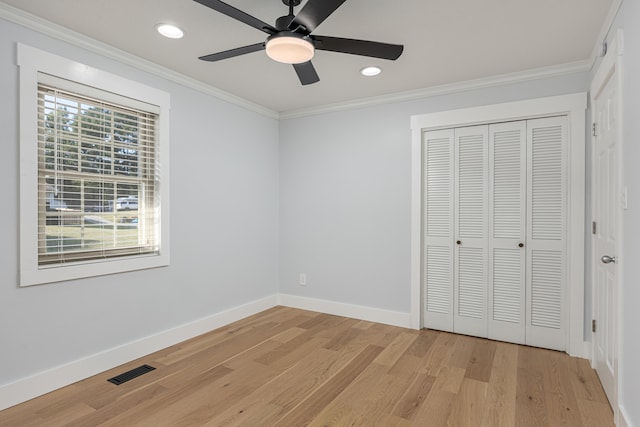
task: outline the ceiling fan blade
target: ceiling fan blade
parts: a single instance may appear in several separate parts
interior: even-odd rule
[[[318,75],[314,67],[310,61],[298,64],[292,64],[299,78],[302,85],[306,85],[315,83],[320,80]]]
[[[391,60],[396,60],[402,53],[405,46],[371,41],[323,36],[316,36],[312,36],[315,42],[315,49],[320,50],[331,51]]]
[[[232,49],[225,51],[211,54],[199,57],[200,60],[212,62],[234,57],[258,51],[266,49],[265,48],[264,42]]]
[[[293,31],[297,25],[305,26],[307,33],[311,32],[319,25],[339,7],[347,0],[309,0],[295,17],[292,24],[288,27]]]
[[[272,26],[254,17],[219,0],[193,0],[214,10],[237,20],[255,28],[268,34],[274,34],[278,32],[278,30]]]

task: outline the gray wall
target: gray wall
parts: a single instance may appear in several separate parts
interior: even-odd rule
[[[410,312],[410,271],[411,143],[410,116],[419,114],[541,97],[588,91],[589,73],[572,75],[434,97],[418,100],[280,121],[280,292],[284,293],[404,312]],[[307,273],[309,282],[303,287],[298,285],[298,273]]]
[[[2,204],[0,214],[0,385],[28,376],[227,309],[277,293],[278,122],[195,91],[71,46],[0,19],[0,118],[2,125],[0,168],[0,182],[2,186]],[[171,94],[171,263],[169,267],[18,289],[19,208],[18,71],[16,64],[16,42],[21,42],[161,89]]]
[[[2,129],[0,168],[3,205],[0,214],[0,383],[1,385],[277,292],[404,312],[410,311],[410,136],[409,119],[411,115],[547,96],[587,91],[590,78],[586,73],[334,113],[276,121],[7,22],[0,19],[0,114]],[[15,43],[19,41],[153,86],[171,93],[171,222],[172,262],[170,267],[26,288],[17,288],[18,270],[18,75]],[[634,424],[640,425],[640,408],[633,405],[640,391],[640,346],[633,328],[640,320],[636,305],[640,297],[634,278],[639,276],[640,237],[640,187],[635,164],[640,155],[634,136],[640,134],[640,103],[638,97],[640,82],[632,76],[640,76],[640,6],[639,2],[624,2],[615,26],[625,28],[625,179],[629,189],[629,209],[624,213],[625,261],[621,265],[626,281],[622,286],[621,400]],[[586,285],[585,319],[590,319],[590,281]],[[304,287],[298,285],[298,273],[307,273],[308,284]]]
[[[640,311],[637,306],[640,302],[640,288],[638,281],[640,274],[640,203],[640,171],[638,167],[640,160],[640,145],[638,141],[640,130],[640,53],[640,1],[624,1],[609,35],[610,40],[618,29],[623,29],[624,53],[622,60],[623,80],[623,153],[624,183],[628,190],[628,209],[623,212],[623,251],[619,266],[622,280],[619,285],[621,306],[621,313],[619,357],[620,363],[619,369],[620,391],[619,402],[626,412],[631,426],[640,426],[640,363],[640,341],[638,337],[638,326],[640,322]]]

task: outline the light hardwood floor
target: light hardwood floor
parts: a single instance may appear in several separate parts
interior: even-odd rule
[[[428,330],[417,331],[283,307],[277,307],[109,371],[0,412],[0,426],[307,426],[477,426],[481,427],[518,426],[613,426],[613,415],[598,379],[586,360],[573,358],[563,353]],[[118,386],[108,383],[107,379],[143,364],[154,366],[156,370]]]

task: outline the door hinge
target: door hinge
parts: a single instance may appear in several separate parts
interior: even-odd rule
[[[594,122],[592,125],[592,136],[597,136],[597,124]]]
[[[597,328],[596,327],[596,321],[594,318],[592,321],[592,332],[595,333]]]
[[[597,224],[594,220],[592,223],[592,233],[593,235],[597,234]]]

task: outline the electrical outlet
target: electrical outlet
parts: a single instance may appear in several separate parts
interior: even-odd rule
[[[300,273],[299,276],[299,285],[302,286],[306,286],[307,282],[307,278],[305,273]]]

